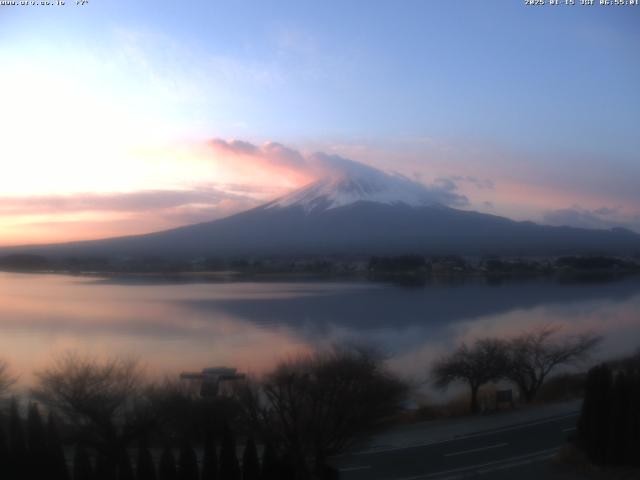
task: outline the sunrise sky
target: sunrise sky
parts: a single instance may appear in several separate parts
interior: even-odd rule
[[[318,174],[305,161],[315,152],[327,152],[411,177],[424,183],[443,185],[465,198],[465,208],[545,223],[605,228],[622,225],[640,232],[640,7],[566,6],[527,7],[520,1],[447,2],[443,1],[200,1],[182,2],[91,0],[84,7],[68,0],[65,6],[0,6],[0,245],[49,242],[139,233],[218,218],[253,206],[312,181]]]

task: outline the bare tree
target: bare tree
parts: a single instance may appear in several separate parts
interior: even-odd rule
[[[4,396],[11,388],[15,382],[15,378],[9,373],[9,365],[4,361],[0,361],[0,397]]]
[[[457,381],[467,383],[470,389],[470,409],[472,413],[477,413],[479,409],[478,400],[478,390],[484,384],[504,378],[508,359],[506,346],[504,342],[496,339],[485,338],[476,340],[472,346],[468,346],[464,343],[450,355],[442,357],[433,365],[431,373],[436,385],[440,388],[446,388],[450,384]]]
[[[233,421],[240,413],[240,406],[235,398],[226,396],[204,397],[199,395],[198,390],[182,381],[167,378],[151,385],[145,389],[145,404],[151,417],[157,424],[156,426],[168,436],[186,437],[198,441],[203,440],[210,434],[221,434],[224,423]]]
[[[558,366],[574,364],[586,360],[595,347],[602,341],[602,337],[593,333],[587,333],[579,336],[559,338],[555,336],[559,329],[548,326],[543,328],[525,333],[514,338],[508,344],[509,359],[506,377],[517,385],[523,399],[528,403],[532,402],[548,375]]]
[[[141,388],[143,377],[137,361],[128,359],[112,359],[101,361],[91,357],[70,353],[62,356],[49,368],[36,373],[38,384],[33,393],[35,397],[54,410],[75,427],[80,440],[94,447],[108,458],[114,459],[129,440],[137,435],[139,427],[135,418],[135,404]]]
[[[317,353],[282,363],[261,382],[248,383],[240,389],[239,394],[253,428],[261,431],[266,440],[274,441],[284,448],[286,456],[291,460],[299,478],[307,478],[311,472],[323,468],[327,457],[340,452],[351,445],[362,433],[375,426],[378,421],[397,411],[408,390],[405,384],[386,370],[381,356],[369,350],[350,350],[337,348],[329,352]]]

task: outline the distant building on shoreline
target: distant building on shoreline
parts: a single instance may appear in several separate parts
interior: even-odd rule
[[[211,367],[203,369],[201,372],[181,372],[180,379],[199,383],[199,393],[202,398],[210,398],[220,396],[227,396],[230,392],[230,388],[233,383],[246,379],[246,375],[237,373],[237,369],[230,367]]]

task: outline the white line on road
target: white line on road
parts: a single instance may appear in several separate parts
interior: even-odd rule
[[[516,456],[504,459],[471,466],[442,471],[410,477],[395,478],[394,480],[425,480],[440,477],[440,480],[451,480],[460,478],[459,475],[471,472],[484,473],[530,463],[547,459],[554,455],[558,451],[560,447],[556,447],[549,449],[543,450],[523,455]],[[447,477],[442,477],[446,475],[450,475]]]
[[[492,435],[504,432],[522,429],[546,423],[554,422],[569,418],[578,416],[579,412],[572,413],[532,422],[515,425],[472,434],[463,435],[443,440],[432,441],[428,442],[397,447],[393,447],[381,449],[371,449],[337,455],[334,458],[368,455],[419,448],[473,438]]]
[[[571,428],[566,428],[561,431],[565,432],[568,432],[573,431],[577,429],[576,427],[569,427]]]
[[[501,444],[497,444],[478,448],[461,451],[452,453],[444,454],[445,457],[450,457],[455,456],[482,451],[490,449],[500,448],[508,445],[508,443],[499,443]]]
[[[340,468],[338,469],[342,472],[346,472],[362,470],[370,469],[373,467],[369,466],[353,466],[355,467],[350,467]]]
[[[533,463],[539,462],[550,459],[556,454],[559,449],[554,450],[554,451],[510,462],[488,467],[477,471],[480,474],[484,474],[512,468],[525,465],[529,465]]]

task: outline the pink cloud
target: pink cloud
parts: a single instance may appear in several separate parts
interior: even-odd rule
[[[0,197],[0,246],[28,243],[43,243],[100,238],[123,235],[141,234],[196,223],[215,220],[256,206],[260,202],[251,195],[251,191],[240,192],[228,191],[212,187],[202,187],[193,189],[175,190],[146,190],[130,192],[86,193],[59,195]]]
[[[130,192],[92,193],[79,193],[64,195],[46,195],[12,196],[0,197],[0,217],[5,215],[59,213],[94,211],[109,211],[113,212],[122,211],[153,211],[193,204],[203,204],[214,206],[225,200],[234,200],[241,201],[246,200],[246,196],[227,192],[211,187],[193,189],[175,190],[145,190]]]

